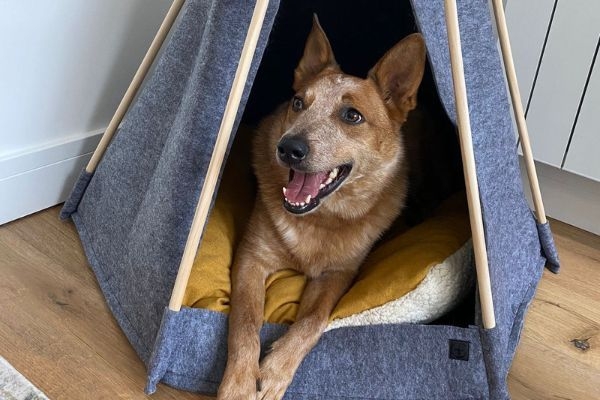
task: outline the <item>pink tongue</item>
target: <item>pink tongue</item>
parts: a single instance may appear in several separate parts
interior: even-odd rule
[[[326,172],[310,173],[306,173],[294,170],[292,180],[287,184],[285,197],[292,203],[299,203],[304,202],[309,194],[313,199],[318,193],[320,184],[324,181],[328,174]]]

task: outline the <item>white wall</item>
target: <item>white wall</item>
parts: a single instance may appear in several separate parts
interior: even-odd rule
[[[550,216],[578,227],[600,235],[600,163],[597,156],[599,141],[598,131],[600,100],[600,65],[597,60],[592,69],[592,62],[598,44],[600,6],[597,0],[562,1],[557,3],[553,0],[510,0],[506,8],[508,28],[510,33],[516,70],[520,85],[523,105],[530,104],[527,120],[546,212]],[[571,144],[567,149],[569,137],[573,138]]]
[[[85,164],[110,119],[171,3],[167,0],[54,0],[50,2],[27,0],[0,0],[0,224],[61,202],[67,195],[74,179]]]

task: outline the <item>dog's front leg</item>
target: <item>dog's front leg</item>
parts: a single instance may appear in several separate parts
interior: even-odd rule
[[[259,332],[263,322],[266,274],[255,258],[246,255],[237,260],[232,269],[232,284],[229,321],[228,346],[228,357],[224,376],[217,395],[217,400],[255,400],[257,391],[257,381],[259,377],[259,367],[260,345]]]
[[[296,320],[287,333],[273,344],[272,351],[262,360],[260,369],[261,379],[261,389],[256,398],[263,400],[277,400],[283,398],[284,394],[301,362],[317,342],[327,325],[330,314],[341,297],[347,290],[356,274],[353,268],[352,271],[338,271],[326,272],[315,278],[309,280],[305,288],[300,304]]]

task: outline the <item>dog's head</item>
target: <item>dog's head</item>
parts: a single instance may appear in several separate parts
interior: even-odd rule
[[[283,191],[284,206],[290,213],[303,214],[319,208],[339,215],[356,216],[367,213],[375,197],[385,191],[403,159],[403,146],[399,131],[409,112],[416,106],[417,91],[423,75],[426,55],[424,42],[420,34],[413,34],[402,40],[386,53],[369,72],[366,80],[342,73],[337,63],[328,40],[315,15],[312,29],[307,40],[303,56],[295,71],[293,88],[296,92],[286,109],[282,129],[271,147],[278,164],[285,169],[286,181]]]

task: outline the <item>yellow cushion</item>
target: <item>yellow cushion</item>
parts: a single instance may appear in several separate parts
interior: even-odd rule
[[[367,259],[351,289],[340,301],[330,319],[343,318],[379,306],[401,297],[415,288],[424,278],[432,267],[440,263],[462,247],[470,236],[470,231],[466,203],[463,195],[455,195],[444,202],[434,215],[421,224],[408,230],[396,229],[399,233],[377,244]],[[248,133],[240,131],[223,175],[223,179],[198,252],[185,294],[184,305],[224,312],[229,311],[230,268],[236,248],[252,208],[254,190],[247,145]],[[265,304],[265,321],[276,323],[292,323],[296,316],[298,305],[306,280],[304,276],[290,270],[285,270],[268,277]]]

